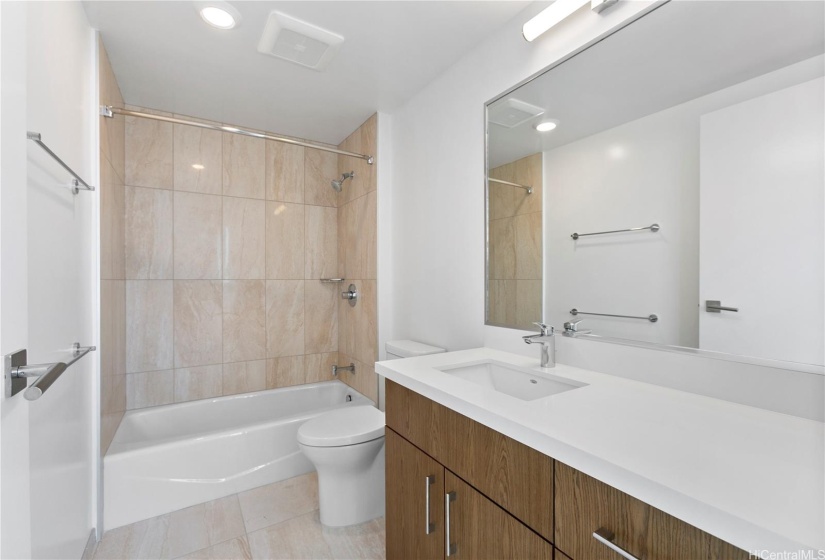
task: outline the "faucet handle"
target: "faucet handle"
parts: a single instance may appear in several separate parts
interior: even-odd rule
[[[532,323],[540,328],[540,332],[542,336],[546,336],[554,334],[554,326],[549,326],[541,322]]]
[[[581,319],[578,320],[565,322],[564,325],[565,332],[577,332],[578,330],[578,324],[583,320]]]

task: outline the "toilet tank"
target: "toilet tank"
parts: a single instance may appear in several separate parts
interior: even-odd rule
[[[410,340],[399,340],[387,342],[385,347],[388,360],[394,359],[414,357],[446,352],[444,348],[433,346]]]
[[[402,358],[406,358],[446,352],[446,349],[421,343],[413,340],[396,340],[385,343],[386,355],[386,359],[390,360]],[[383,377],[379,375],[378,380],[378,389],[379,409],[385,411],[385,381]]]

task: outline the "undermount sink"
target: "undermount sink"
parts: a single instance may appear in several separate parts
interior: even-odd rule
[[[499,362],[489,360],[485,361],[436,368],[443,372],[525,401],[530,401],[554,395],[587,385],[574,382],[548,374],[536,374],[520,368]]]

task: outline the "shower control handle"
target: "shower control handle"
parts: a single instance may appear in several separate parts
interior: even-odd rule
[[[341,295],[342,299],[348,300],[351,306],[355,306],[358,296],[357,288],[354,284],[350,284],[347,290],[342,292]]]

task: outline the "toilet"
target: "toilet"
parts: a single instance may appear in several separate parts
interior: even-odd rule
[[[321,524],[330,527],[340,527],[362,523],[384,515],[385,509],[385,473],[384,436],[385,420],[384,413],[369,404],[341,408],[320,415],[306,422],[299,428],[297,438],[300,449],[314,465],[318,473],[320,516]],[[445,350],[412,341],[393,341],[386,346],[389,359],[416,356],[440,352]]]

